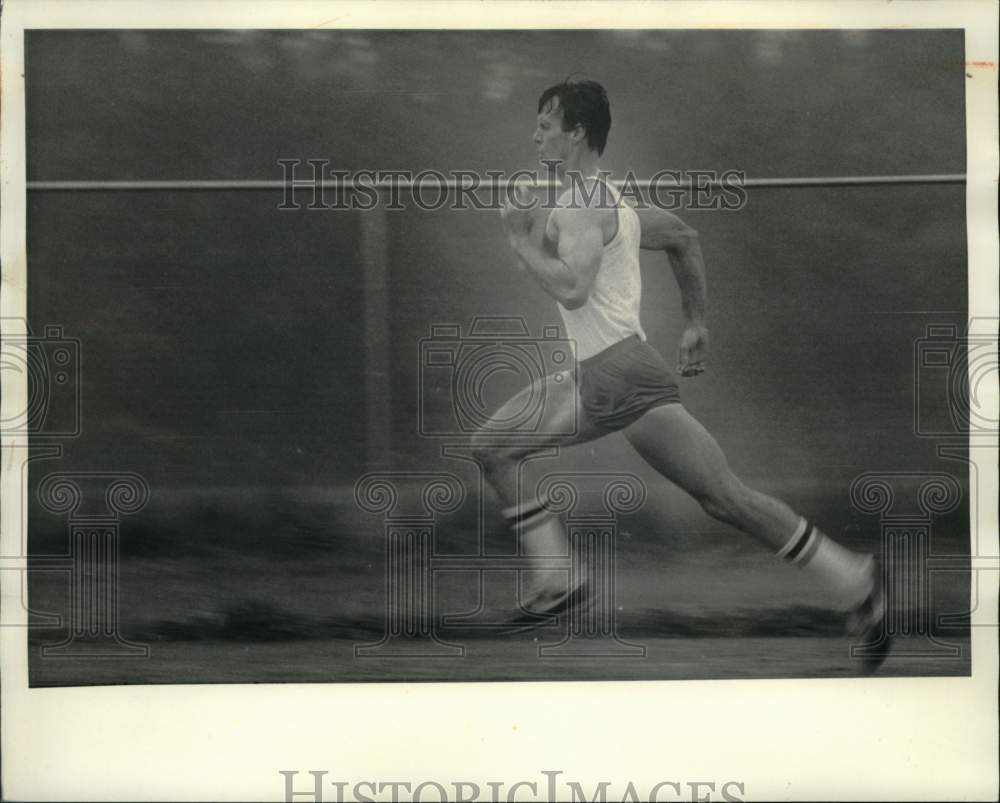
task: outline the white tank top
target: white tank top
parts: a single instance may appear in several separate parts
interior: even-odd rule
[[[570,310],[558,305],[568,338],[576,342],[578,362],[587,359],[620,341],[634,335],[645,341],[646,335],[640,323],[641,280],[639,260],[640,226],[638,215],[622,198],[616,188],[607,183],[607,188],[617,208],[617,231],[613,239],[604,246],[601,263],[586,303],[577,309]],[[573,191],[572,186],[559,197],[559,205],[567,204]],[[598,187],[594,198],[602,198]]]

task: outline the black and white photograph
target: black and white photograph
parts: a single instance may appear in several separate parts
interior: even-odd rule
[[[4,517],[4,638],[16,630],[30,695],[89,689],[315,684],[389,695],[394,687],[498,693],[505,684],[563,684],[583,701],[595,681],[638,692],[644,682],[841,680],[851,688],[883,688],[894,679],[973,682],[978,659],[996,676],[997,279],[974,278],[972,249],[995,249],[996,227],[975,228],[970,185],[997,177],[971,172],[970,81],[997,83],[995,62],[970,53],[966,16],[952,25],[620,26],[606,7],[607,25],[578,28],[492,19],[490,25],[192,25],[24,25],[17,122],[23,165],[19,213],[4,210],[3,361],[4,500],[21,500]],[[595,789],[542,762],[520,791],[413,772],[405,789],[359,785],[329,764],[274,766],[270,799],[408,799],[422,779],[433,799],[590,799]],[[763,799],[766,794],[733,772],[700,779],[676,769],[656,790],[621,777],[599,799]],[[996,767],[954,795],[978,800]]]

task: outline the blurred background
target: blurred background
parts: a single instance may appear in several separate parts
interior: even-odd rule
[[[438,548],[460,552],[476,548],[479,496],[468,463],[441,458],[439,441],[418,437],[419,345],[437,323],[469,325],[476,316],[522,315],[535,335],[560,322],[555,305],[526,275],[513,272],[496,211],[387,211],[382,256],[387,377],[373,384],[365,348],[365,228],[359,212],[279,209],[280,192],[47,192],[28,194],[29,324],[36,334],[53,325],[81,343],[81,431],[58,458],[32,464],[31,491],[49,471],[132,471],[147,478],[151,503],[121,523],[122,627],[134,638],[184,645],[195,639],[306,639],[356,627],[377,632],[384,600],[381,520],[354,505],[352,486],[369,469],[452,471],[470,484],[468,503],[440,523]],[[336,170],[534,170],[531,137],[540,90],[572,74],[603,82],[611,99],[613,123],[603,165],[615,175],[649,176],[660,170],[742,170],[748,178],[965,172],[962,31],[131,31],[30,31],[26,46],[28,180],[282,179],[279,159],[327,159]],[[965,463],[936,457],[936,441],[914,435],[914,348],[930,324],[965,327],[967,305],[964,186],[917,186],[749,190],[747,207],[735,212],[677,211],[700,232],[708,270],[712,345],[708,373],[681,386],[685,404],[715,435],[737,471],[751,484],[781,497],[854,546],[877,549],[878,523],[850,508],[850,481],[865,471],[948,472],[967,488]],[[618,435],[547,460],[545,470],[632,471],[650,485],[648,504],[622,521],[623,629],[750,638],[799,608],[823,604],[806,582],[738,534],[706,518],[692,501],[649,472]],[[222,658],[197,658],[175,646],[139,667],[33,662],[33,684],[305,678],[306,668],[266,663],[230,676]],[[643,254],[643,321],[651,343],[672,360],[682,323],[679,295],[664,255]],[[30,548],[35,555],[65,552],[65,522],[31,505]],[[934,530],[938,552],[968,554],[967,503]],[[41,611],[66,608],[66,579],[39,572],[31,581],[32,605]],[[497,555],[514,550],[488,493],[483,497],[486,547]],[[954,572],[941,580],[934,603],[954,612],[967,603],[968,577]],[[927,415],[947,420],[948,390],[938,376],[923,403]],[[382,411],[380,450],[372,447],[371,409]],[[451,597],[458,610],[471,605],[458,581]],[[921,672],[966,672],[967,663],[954,662]],[[35,628],[35,640],[59,640],[59,630]],[[781,666],[756,666],[765,677],[786,672]],[[806,615],[803,628],[830,628]]]

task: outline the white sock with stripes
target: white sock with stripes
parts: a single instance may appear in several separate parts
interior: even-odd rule
[[[872,556],[847,549],[834,541],[809,522],[803,517],[792,536],[783,548],[777,553],[779,557],[799,566],[814,576],[830,588],[837,597],[842,608],[849,609],[862,602],[872,589]]]

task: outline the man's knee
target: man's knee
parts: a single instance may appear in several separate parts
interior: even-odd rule
[[[484,433],[477,433],[473,438],[471,446],[473,459],[480,464],[488,475],[501,470],[506,466],[518,460],[521,456],[517,449],[508,444],[491,442],[489,435]]]

